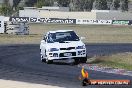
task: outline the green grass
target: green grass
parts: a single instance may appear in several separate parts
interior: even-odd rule
[[[12,35],[4,34],[0,34],[0,44],[3,44],[1,45],[6,44],[36,44],[40,43],[41,37],[41,35],[32,35],[34,34],[30,35]]]
[[[84,42],[89,43],[132,43],[132,26],[106,26],[102,25],[104,26],[100,25],[53,25],[37,24],[32,24],[31,26],[30,24],[31,32],[29,33],[34,34],[45,34],[46,32],[50,30],[67,29],[71,29],[75,31],[80,37],[85,37],[86,39],[85,38]]]
[[[96,59],[89,63],[96,64],[103,66],[111,67],[115,68],[119,68],[123,69],[132,70],[132,53],[119,53],[121,54],[117,54],[109,56],[96,57]]]
[[[43,35],[48,31],[53,30],[60,30],[65,29],[65,30],[69,29],[74,30],[80,37],[84,37],[87,39],[83,40],[86,43],[132,43],[132,26],[111,26],[105,25],[107,26],[101,25],[61,25],[57,24],[59,25],[51,24],[30,24],[30,35],[24,35],[26,36],[18,35],[6,35],[0,34],[0,44],[22,44],[20,43],[25,44],[25,43],[28,44],[33,44],[31,43],[39,44],[41,40]]]

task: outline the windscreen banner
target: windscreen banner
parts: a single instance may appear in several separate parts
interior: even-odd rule
[[[47,23],[60,24],[76,24],[76,19],[68,19],[54,18],[43,18],[29,17],[10,17],[9,21],[16,22],[24,22],[37,23]]]
[[[101,25],[111,25],[112,24],[112,20],[96,20],[84,19],[76,19],[76,24],[88,24]]]
[[[112,23],[114,25],[132,25],[132,20],[113,20]]]

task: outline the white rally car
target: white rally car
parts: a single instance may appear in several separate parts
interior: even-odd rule
[[[84,38],[84,37],[79,38],[74,31],[70,30],[59,30],[55,31],[50,31],[45,34],[47,35],[44,35],[42,42],[41,40],[40,48],[41,60],[42,62],[51,63],[54,61],[52,60],[61,60],[70,59],[74,60],[75,63],[83,62],[84,64],[87,60],[86,49],[85,44],[80,40]]]

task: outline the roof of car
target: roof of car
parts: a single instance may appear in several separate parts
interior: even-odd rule
[[[72,30],[56,30],[54,31],[48,31],[51,33],[62,32],[74,31]]]

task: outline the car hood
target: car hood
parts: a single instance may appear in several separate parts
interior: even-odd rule
[[[51,48],[61,48],[74,47],[85,45],[82,41],[66,41],[65,43],[61,43],[57,42],[53,43],[47,43],[46,46],[48,49]]]

